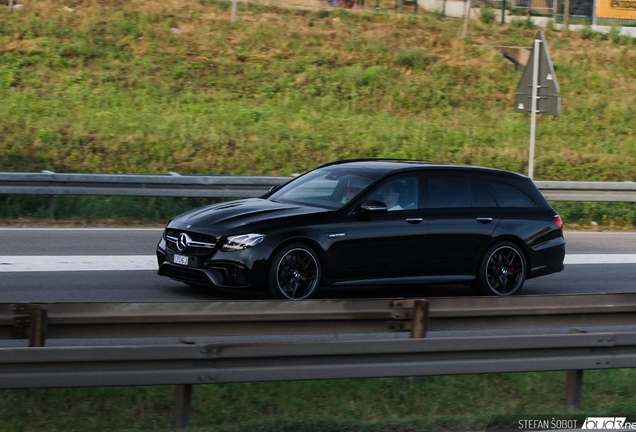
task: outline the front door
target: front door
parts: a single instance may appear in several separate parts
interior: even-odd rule
[[[365,215],[358,213],[350,214],[347,222],[346,237],[339,254],[342,258],[342,278],[351,281],[366,280],[370,283],[379,283],[408,282],[405,278],[419,276],[423,273],[424,243],[427,232],[427,223],[424,213],[419,175],[411,175],[388,179],[366,196],[363,200],[377,200],[386,204],[387,212],[383,214]]]

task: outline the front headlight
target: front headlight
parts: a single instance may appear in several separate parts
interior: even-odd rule
[[[262,234],[245,234],[243,235],[229,236],[222,248],[223,251],[237,251],[241,250],[255,246],[259,244],[264,240],[266,236]]]

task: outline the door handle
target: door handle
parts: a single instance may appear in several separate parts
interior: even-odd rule
[[[408,223],[414,224],[418,224],[422,222],[424,220],[421,218],[407,218],[406,221]]]
[[[487,224],[491,222],[492,222],[493,219],[490,217],[477,217],[476,220],[481,223]]]

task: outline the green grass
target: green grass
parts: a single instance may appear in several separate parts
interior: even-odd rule
[[[410,386],[407,380],[398,378],[274,383],[230,384],[194,386],[192,424],[195,430],[284,432],[391,431],[483,430],[493,415],[519,415],[529,419],[539,415],[557,415],[563,412],[565,372],[424,377],[420,385]],[[75,389],[46,390],[38,403],[27,390],[1,391],[0,396],[0,430],[8,432],[19,431],[166,430],[171,428],[174,388],[158,387]],[[636,415],[634,387],[636,383],[636,373],[632,370],[585,371],[581,416],[592,414],[630,417]]]
[[[147,0],[68,3],[75,11],[69,12],[51,0],[39,0],[19,10],[0,9],[0,171],[112,173],[151,173],[284,175],[305,171],[325,162],[356,157],[408,158],[486,166],[526,173],[530,118],[513,112],[513,99],[520,73],[509,69],[490,45],[531,45],[535,31],[523,25],[503,27],[473,21],[467,41],[460,40],[461,22],[426,13],[410,17],[329,10],[312,11],[242,3],[237,23],[229,23],[229,1],[201,0],[179,6]],[[636,42],[615,32],[605,35],[586,31],[567,33],[546,32],[563,96],[561,117],[539,116],[535,176],[539,180],[636,180],[636,100]],[[162,204],[137,213],[138,199],[62,198],[56,218],[125,218],[134,213],[144,220],[157,220],[179,212],[181,207],[161,213]],[[37,199],[0,197],[0,217],[46,216],[46,203],[33,210]],[[627,205],[613,220],[617,225],[633,224],[633,206]],[[97,209],[92,214],[78,207],[81,203]],[[174,26],[184,30],[181,35],[170,34]],[[617,207],[607,204],[607,214]]]
[[[17,11],[0,11],[0,134],[0,171],[28,171],[142,173],[283,174],[303,171],[330,160],[355,157],[401,157],[480,165],[526,172],[529,119],[513,112],[513,98],[520,72],[511,71],[487,45],[530,45],[534,31],[522,28],[472,25],[469,41],[460,41],[461,22],[439,20],[434,16],[401,17],[333,11],[322,19],[316,12],[249,5],[234,26],[227,19],[228,11],[222,2],[193,2],[181,8],[147,2],[78,4],[74,12],[66,12],[59,4],[43,0]],[[543,117],[539,120],[536,179],[581,180],[635,180],[634,97],[636,51],[632,39],[606,40],[607,36],[553,33],[548,36],[563,95],[563,114],[559,118]],[[184,34],[173,36],[169,27],[182,27]]]

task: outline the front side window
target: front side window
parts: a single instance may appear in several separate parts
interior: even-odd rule
[[[289,183],[273,193],[268,199],[277,202],[321,207],[329,209],[338,209],[355,197],[365,188],[372,183],[375,179],[365,173],[359,173],[347,171],[340,168],[326,168],[313,171]]]
[[[418,178],[414,176],[392,180],[385,183],[372,192],[368,199],[375,200],[385,203],[388,211],[394,211],[414,209],[418,209]]]

